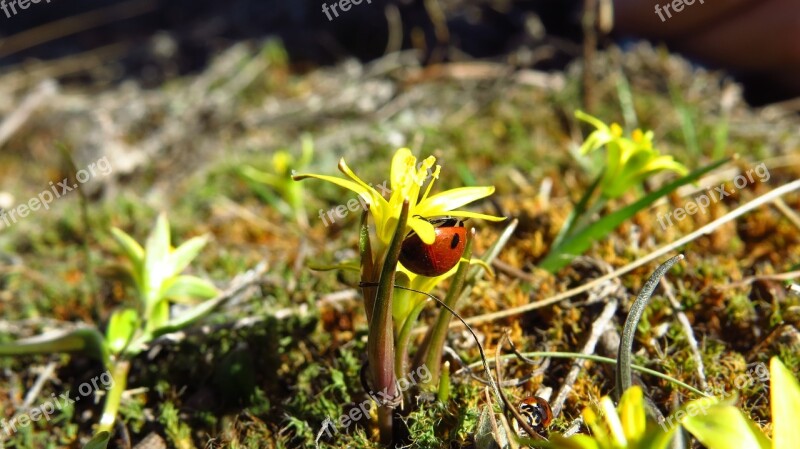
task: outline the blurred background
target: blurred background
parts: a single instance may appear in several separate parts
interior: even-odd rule
[[[83,62],[92,56],[94,62],[60,70],[59,78],[68,81],[118,82],[127,77],[137,78],[145,87],[157,86],[170,77],[194,72],[206,66],[210,56],[240,40],[278,37],[284,43],[295,69],[307,69],[354,57],[366,62],[391,51],[415,48],[424,63],[484,58],[509,61],[518,66],[547,70],[560,70],[582,53],[584,30],[599,30],[586,44],[602,46],[615,42],[625,47],[641,37],[694,57],[696,63],[713,68],[728,68],[746,86],[745,97],[756,105],[797,96],[798,38],[793,32],[800,17],[800,6],[790,1],[766,1],[738,0],[688,5],[669,16],[655,14],[658,3],[633,0],[562,0],[376,0],[353,7],[330,20],[323,12],[321,0],[235,0],[231,1],[191,0],[43,0],[24,9],[0,11],[0,67],[9,70],[21,64],[81,55]],[[593,17],[583,16],[584,7],[599,11]],[[596,24],[587,28],[586,19]]]

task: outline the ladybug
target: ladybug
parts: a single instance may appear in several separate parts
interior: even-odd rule
[[[399,260],[407,269],[416,274],[428,277],[434,277],[442,275],[454,267],[460,260],[465,248],[466,236],[466,229],[462,221],[452,217],[447,217],[429,220],[435,226],[435,241],[429,245],[425,244],[416,233],[410,233],[402,243]]]
[[[526,398],[518,405],[518,409],[521,415],[527,419],[527,423],[537,432],[542,433],[549,425],[553,418],[551,409],[548,402],[543,398],[536,396],[531,396]]]

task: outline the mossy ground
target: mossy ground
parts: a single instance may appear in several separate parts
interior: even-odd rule
[[[571,114],[580,106],[580,65],[530,81],[509,70],[476,71],[463,64],[446,73],[389,58],[367,66],[352,61],[310,73],[295,73],[273,43],[233,47],[201,74],[173,80],[156,90],[141,91],[127,83],[99,93],[86,86],[68,85],[26,123],[0,154],[0,187],[22,203],[88,163],[106,155],[115,170],[0,232],[0,337],[5,341],[61,326],[56,321],[91,323],[102,327],[114,308],[134,298],[107,229],[116,225],[143,241],[160,210],[168,211],[175,242],[207,232],[214,238],[189,270],[224,287],[237,275],[266,260],[270,271],[252,293],[177,341],[163,340],[135,360],[121,413],[125,437],[135,445],[153,432],[175,447],[310,447],[325,417],[336,418],[365,397],[359,376],[365,349],[366,323],[353,278],[307,269],[307,263],[347,258],[356,254],[356,213],[325,226],[317,215],[351,199],[349,194],[322,182],[304,181],[310,229],[304,229],[264,200],[236,171],[245,164],[271,171],[271,153],[284,148],[299,156],[301,134],[311,134],[316,154],[306,172],[333,174],[341,156],[364,178],[378,184],[386,180],[391,153],[399,146],[410,146],[417,155],[435,154],[443,168],[439,189],[468,184],[497,186],[496,194],[480,208],[520,220],[518,229],[499,259],[510,268],[480,282],[459,309],[465,318],[541,300],[643,256],[800,175],[798,117],[777,107],[753,110],[739,100],[734,86],[717,74],[694,69],[682,60],[647,47],[599,54],[594,73],[597,117],[624,123],[634,111],[639,126],[655,131],[657,147],[694,169],[722,156],[739,154],[741,159],[712,174],[717,178],[700,191],[725,184],[734,194],[663,230],[657,217],[685,204],[694,195],[676,196],[637,215],[592,248],[583,260],[552,276],[535,268],[598,166],[575,155],[582,132]],[[696,336],[709,385],[737,394],[745,412],[769,429],[768,385],[757,381],[738,389],[733,382],[751,365],[778,354],[793,372],[799,373],[798,298],[776,281],[740,282],[752,276],[795,271],[800,264],[800,229],[775,207],[764,206],[679,249],[687,258],[666,277]],[[583,295],[534,312],[476,326],[492,354],[505,327],[520,350],[579,351],[602,307]],[[482,400],[483,385],[459,374],[448,402],[423,406],[408,416],[411,447],[470,447]],[[658,290],[640,325],[634,350],[636,362],[698,386],[697,369],[686,335],[662,289]],[[0,390],[5,418],[9,419],[46,364],[57,364],[34,404],[78,386],[103,369],[80,355],[0,359]],[[6,437],[6,447],[79,447],[89,436],[102,406],[87,399]],[[562,432],[581,411],[614,388],[611,367],[588,363],[550,432]],[[544,385],[557,391],[572,362],[553,359],[544,373],[507,392],[518,399]],[[623,304],[613,322],[620,329],[629,304],[656,265],[650,263],[620,278]],[[647,393],[665,410],[688,394],[661,380],[642,376]],[[332,447],[373,447],[371,426],[357,426],[329,441]],[[763,162],[769,170],[769,180],[733,189],[731,167],[745,170]],[[502,229],[503,224],[478,223],[477,255],[482,253]],[[456,330],[450,343],[467,362],[479,360],[471,340]],[[523,378],[535,368],[511,363],[504,378]],[[790,209],[800,210],[800,196],[784,198]],[[610,206],[629,202],[638,192],[632,192]],[[423,312],[422,322],[430,324],[434,310]],[[646,188],[665,182],[656,176]],[[620,101],[630,91],[631,104]]]

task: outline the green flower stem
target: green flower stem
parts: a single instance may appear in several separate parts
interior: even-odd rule
[[[394,369],[394,337],[392,311],[392,300],[396,269],[408,219],[409,202],[405,200],[403,204],[395,232],[383,262],[379,284],[377,288],[371,320],[369,324],[368,349],[369,366],[372,373],[373,386],[381,393],[391,398],[397,397],[396,380]],[[383,444],[390,444],[392,440],[393,414],[394,404],[380,403],[378,407],[378,421],[380,432],[380,439]]]
[[[359,249],[361,269],[361,279],[363,284],[362,293],[364,301],[368,326],[371,321],[376,291],[374,284],[376,282],[369,228],[369,204],[362,214],[359,230]]]
[[[397,345],[395,349],[395,369],[397,378],[406,378],[409,372],[408,367],[408,348],[412,330],[420,314],[430,300],[426,298],[418,302],[406,318],[397,339]]]
[[[433,386],[438,385],[443,348],[445,341],[448,329],[452,316],[448,310],[440,309],[436,322],[431,329],[430,338],[425,337],[426,343],[421,349],[422,353],[417,358],[418,361],[424,357],[424,363],[430,371],[431,375],[428,385]],[[452,309],[454,309],[463,289],[467,273],[469,269],[473,239],[475,232],[474,228],[471,228],[468,233],[463,256],[456,273],[454,276],[447,294],[443,302]]]
[[[126,390],[128,373],[130,368],[130,361],[125,359],[114,362],[111,368],[111,375],[114,382],[110,390],[108,390],[101,419],[97,431],[99,433],[104,431],[111,432],[115,423],[119,408],[122,394]]]

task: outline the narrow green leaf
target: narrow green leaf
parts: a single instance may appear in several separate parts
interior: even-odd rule
[[[207,300],[185,311],[157,328],[153,329],[151,338],[155,338],[166,333],[173,332],[183,329],[205,317],[214,311],[230,299],[230,295],[221,295],[213,299]]]
[[[175,276],[181,273],[197,256],[202,249],[208,242],[208,236],[197,236],[186,241],[173,251],[171,255],[172,269],[168,276]]]
[[[552,248],[558,248],[566,237],[570,235],[570,233],[579,220],[585,213],[587,209],[589,201],[599,185],[604,176],[604,171],[601,171],[597,176],[590,186],[583,194],[576,206],[572,210],[563,224],[552,244]]]
[[[106,449],[108,444],[110,440],[111,434],[106,431],[101,431],[96,435],[85,445],[83,449]]]
[[[657,268],[642,288],[636,299],[632,305],[624,325],[622,336],[618,349],[616,372],[616,394],[619,395],[630,388],[632,384],[632,372],[631,368],[632,346],[636,329],[649,300],[661,279],[675,263],[681,261],[685,256],[679,255],[668,260]]]
[[[157,295],[160,291],[161,285],[164,279],[170,275],[170,235],[169,224],[165,214],[161,213],[158,217],[155,225],[147,239],[145,249],[145,263],[144,267],[145,277],[145,289],[142,293],[146,302],[146,310],[151,310],[155,305],[158,300]]]
[[[574,232],[571,238],[564,240],[562,245],[550,250],[547,257],[540,263],[539,267],[552,273],[566,266],[573,258],[586,252],[591,246],[593,242],[604,238],[626,220],[632,217],[640,211],[648,207],[660,198],[669,194],[681,186],[694,182],[707,173],[728,162],[732,159],[725,158],[708,165],[693,172],[686,176],[676,180],[649,194],[629,205],[609,214],[594,222]]]
[[[169,302],[165,299],[161,299],[154,303],[150,314],[147,318],[146,330],[150,332],[156,329],[163,327],[169,320]]]
[[[106,331],[106,335],[105,339],[107,347],[112,354],[119,354],[128,344],[131,340],[138,326],[138,314],[136,310],[132,309],[117,310],[111,317]]]
[[[373,279],[374,265],[369,228],[369,217],[370,209],[368,203],[362,214],[359,229],[359,241],[358,245],[359,249],[361,278],[362,282],[374,283],[377,279]],[[371,322],[376,289],[372,286],[364,286],[362,290],[367,318],[367,325]]]
[[[116,227],[111,227],[111,233],[112,235],[123,250],[130,261],[134,263],[141,264],[144,258],[144,249],[128,234],[122,230]]]
[[[142,281],[144,265],[144,249],[131,236],[120,229],[112,226],[111,230],[111,234],[121,248],[132,265],[132,274],[137,285],[137,287],[140,287]]]
[[[796,445],[800,442],[800,398],[800,385],[792,373],[781,362],[777,357],[773,357],[770,361],[771,388],[770,386],[773,428],[774,448],[787,448]]]
[[[161,295],[161,299],[179,302],[189,302],[196,299],[207,299],[215,297],[218,293],[217,288],[209,281],[194,276],[186,275],[182,275],[167,280],[164,284]]]
[[[108,360],[108,352],[103,335],[94,328],[86,327],[67,332],[59,331],[45,334],[9,343],[0,344],[0,356],[13,356],[70,352],[82,352],[106,364]]]

